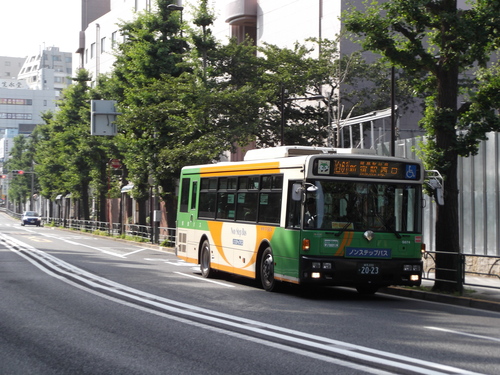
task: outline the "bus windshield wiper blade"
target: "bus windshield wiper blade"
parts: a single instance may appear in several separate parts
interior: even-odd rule
[[[337,236],[337,237],[341,235],[353,222],[347,222],[344,226],[344,227],[340,229],[341,230],[336,233],[335,232],[335,236]]]

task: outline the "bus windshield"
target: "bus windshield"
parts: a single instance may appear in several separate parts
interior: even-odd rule
[[[421,198],[421,187],[416,185],[396,183],[388,184],[373,182],[347,182],[320,180],[309,180],[308,185],[312,187],[307,189],[306,193],[303,219],[304,229],[318,229],[342,231],[355,230],[399,233],[400,232],[420,232]]]

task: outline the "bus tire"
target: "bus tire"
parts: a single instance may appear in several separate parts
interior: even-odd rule
[[[213,271],[210,266],[211,260],[210,244],[209,244],[208,240],[204,240],[201,247],[200,254],[200,269],[201,273],[204,278],[208,278],[212,276],[213,275]]]
[[[271,247],[269,246],[264,250],[260,259],[259,270],[260,279],[263,289],[269,292],[277,290],[277,282],[274,277],[274,260]]]

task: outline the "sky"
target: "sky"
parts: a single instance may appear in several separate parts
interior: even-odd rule
[[[40,50],[49,47],[59,47],[60,51],[67,52],[74,52],[78,49],[79,37],[79,32],[81,28],[81,0],[11,0],[7,1],[1,0],[2,4],[0,16],[0,56],[17,57],[23,57],[34,54]]]

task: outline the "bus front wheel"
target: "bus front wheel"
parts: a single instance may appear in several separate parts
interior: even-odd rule
[[[201,247],[200,256],[200,267],[201,273],[203,277],[208,278],[213,274],[213,270],[212,270],[210,265],[211,261],[210,245],[208,241],[209,240],[205,240],[202,245]]]
[[[276,286],[277,283],[274,277],[274,260],[271,248],[267,247],[263,252],[261,257],[260,266],[260,279],[264,290],[269,291],[274,291],[277,289]]]

